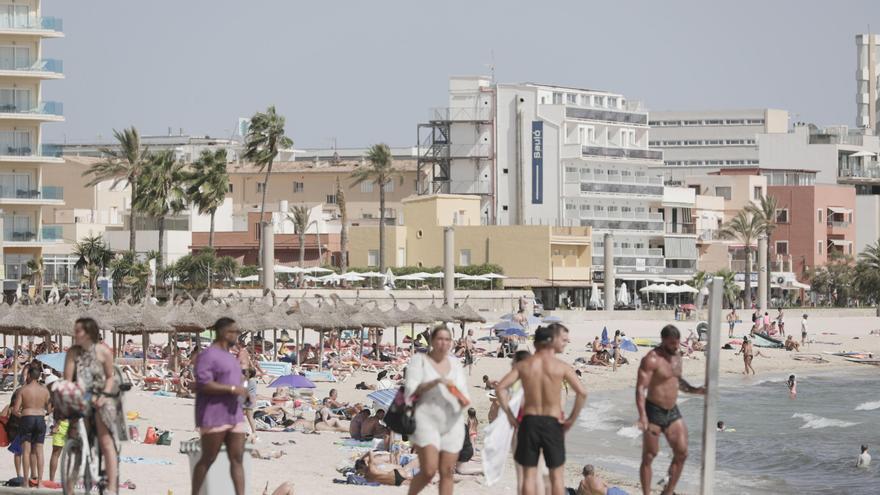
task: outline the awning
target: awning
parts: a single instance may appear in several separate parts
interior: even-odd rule
[[[872,152],[862,150],[854,153],[850,155],[847,156],[850,157],[867,157],[874,156],[877,154]]]
[[[853,242],[848,240],[833,239],[829,239],[830,243],[836,246],[847,246],[849,245]]]
[[[841,214],[846,214],[851,212],[851,210],[843,207],[828,206],[827,209],[832,212],[834,213]]]
[[[790,281],[788,285],[792,287],[793,288],[809,290],[811,289],[811,285],[802,283],[795,281]]]

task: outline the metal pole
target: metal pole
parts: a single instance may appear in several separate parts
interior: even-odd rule
[[[710,283],[709,308],[709,328],[706,367],[706,392],[704,406],[702,450],[701,495],[712,495],[715,481],[716,441],[716,429],[719,394],[718,387],[719,377],[721,338],[721,326],[723,283],[722,277],[713,277]]]
[[[614,311],[615,296],[614,292],[615,286],[613,236],[611,233],[604,233],[604,276],[605,300],[604,311]]]
[[[444,301],[450,308],[454,307],[454,286],[455,282],[454,273],[454,227],[444,227]]]
[[[769,276],[768,271],[767,246],[768,238],[763,235],[758,238],[758,268],[759,272],[758,281],[758,305],[762,318],[764,313],[768,311],[768,302],[767,298],[768,290],[768,280]]]
[[[274,227],[271,221],[262,224],[262,240],[263,252],[258,254],[262,257],[262,289],[274,290],[275,286],[274,259]]]

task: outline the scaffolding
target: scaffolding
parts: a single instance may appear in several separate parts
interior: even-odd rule
[[[432,108],[428,123],[417,124],[417,132],[418,154],[417,159],[417,193],[421,195],[458,193],[484,195],[491,195],[491,188],[488,183],[484,184],[476,176],[466,184],[453,184],[451,170],[453,160],[472,160],[475,171],[479,171],[484,163],[491,160],[493,155],[490,143],[457,144],[452,142],[452,125],[465,125],[473,127],[473,135],[477,138],[480,134],[481,126],[492,125],[492,115],[488,108]]]

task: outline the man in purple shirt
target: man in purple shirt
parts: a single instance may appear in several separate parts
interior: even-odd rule
[[[230,318],[219,318],[213,326],[216,333],[215,342],[199,354],[194,373],[196,384],[195,422],[201,436],[201,457],[193,470],[192,491],[194,495],[199,494],[208,471],[218,454],[222,445],[226,444],[231,470],[231,474],[235,489],[236,495],[244,495],[243,455],[246,433],[244,418],[239,397],[245,397],[249,394],[247,388],[242,386],[243,380],[238,360],[230,353],[230,349],[236,342],[240,330],[236,322]]]

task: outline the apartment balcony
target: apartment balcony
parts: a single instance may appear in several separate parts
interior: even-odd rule
[[[649,258],[663,258],[663,250],[658,248],[644,248],[640,249],[636,248],[627,248],[615,247],[613,251],[615,258],[620,257],[637,258],[642,257]],[[604,258],[604,247],[594,247],[594,251],[593,256],[595,265],[595,258]]]
[[[0,63],[0,77],[24,77],[42,79],[60,79],[64,78],[63,71],[63,61],[55,59],[41,59],[29,65],[19,64],[12,62]]]
[[[40,189],[24,189],[0,188],[0,204],[11,205],[64,205],[63,187],[55,186],[44,186]]]
[[[9,16],[4,18],[0,18],[0,35],[25,35],[46,38],[56,38],[63,37],[63,22],[61,18],[55,17],[21,17]]]
[[[62,149],[59,145],[53,144],[44,144],[38,149],[33,149],[30,144],[4,145],[0,144],[0,163],[56,163],[60,164],[64,163],[62,156]]]
[[[638,214],[631,212],[612,212],[592,210],[580,210],[579,215],[577,210],[566,210],[566,218],[579,220],[581,226],[589,226],[596,230],[622,230],[645,231],[656,233],[663,233],[663,228],[662,215],[658,213]]]
[[[719,230],[715,229],[702,229],[697,231],[697,243],[709,243],[721,240],[722,238]]]
[[[827,235],[842,236],[846,235],[848,230],[850,226],[850,223],[846,221],[842,221],[829,220],[827,223]]]
[[[667,222],[665,225],[665,233],[671,235],[696,235],[696,227],[694,223],[677,223]]]
[[[565,108],[566,118],[577,119],[634,125],[639,125],[648,126],[648,117],[646,113],[635,111],[632,112],[619,110],[573,107],[569,106]]]
[[[465,181],[434,181],[434,185],[439,187],[439,192],[443,194],[475,194],[484,195],[490,193],[490,185],[489,181],[482,181],[469,180]]]
[[[33,229],[20,229],[4,230],[4,246],[9,247],[38,247],[47,244],[61,242],[63,241],[62,230],[61,226],[44,226],[40,232]]]
[[[583,156],[593,156],[615,158],[633,159],[654,160],[662,160],[663,155],[661,151],[644,149],[630,148],[617,148],[593,146],[582,146],[581,152]]]
[[[619,268],[624,267],[632,269],[636,271],[643,271],[642,268],[651,267],[655,269],[649,270],[652,274],[665,269],[665,262],[662,256],[658,257],[639,257],[619,256],[615,255],[613,263],[617,272],[624,272]],[[593,256],[593,266],[600,268],[604,266],[604,257]]]
[[[5,104],[0,104],[0,120],[25,120],[23,121],[59,122],[64,121],[63,114],[63,105],[61,102],[45,101],[40,103],[35,107],[26,106],[9,103]]]

